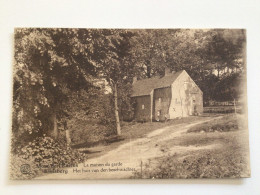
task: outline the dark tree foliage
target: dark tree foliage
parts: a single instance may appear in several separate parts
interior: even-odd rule
[[[13,131],[18,132],[18,135],[22,134],[41,135],[45,133],[57,134],[57,121],[64,116],[63,107],[68,102],[68,98],[71,92],[81,89],[88,90],[92,85],[88,79],[96,75],[95,68],[90,59],[92,47],[92,39],[84,39],[90,35],[86,29],[83,33],[80,29],[16,29],[15,36],[15,53],[14,76],[13,109],[14,107],[13,122]],[[52,128],[54,132],[50,131]]]

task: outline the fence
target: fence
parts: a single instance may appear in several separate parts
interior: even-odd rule
[[[207,113],[232,113],[236,112],[237,113],[241,113],[242,111],[241,106],[235,106],[237,107],[233,106],[211,106],[207,107],[204,107],[204,111],[202,112]]]

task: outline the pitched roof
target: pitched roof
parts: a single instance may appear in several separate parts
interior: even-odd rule
[[[179,71],[160,78],[159,76],[147,79],[140,80],[136,81],[133,85],[133,90],[132,97],[149,95],[153,89],[160,88],[169,87],[177,78],[183,71]]]

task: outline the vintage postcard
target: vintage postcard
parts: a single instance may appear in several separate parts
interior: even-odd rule
[[[233,178],[250,177],[249,145],[247,119],[246,68],[246,29],[88,29],[66,28],[16,28],[14,34],[13,100],[10,160],[10,180],[66,179],[148,179]]]

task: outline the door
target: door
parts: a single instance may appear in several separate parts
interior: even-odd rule
[[[155,101],[155,120],[157,121],[161,121],[162,119],[162,109],[161,100],[162,102],[161,98],[157,98]]]

